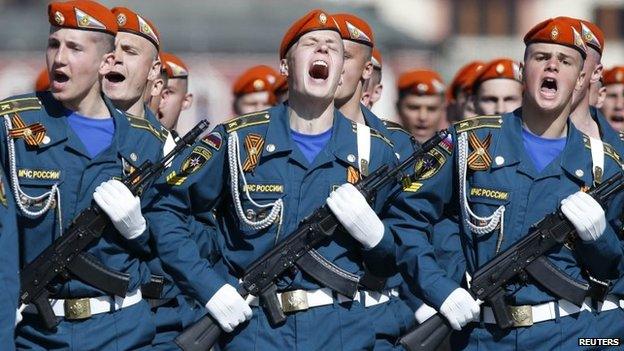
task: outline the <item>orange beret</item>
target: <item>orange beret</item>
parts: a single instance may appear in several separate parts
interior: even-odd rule
[[[475,77],[472,83],[472,90],[475,91],[482,82],[493,79],[511,79],[520,82],[520,67],[518,63],[508,58],[500,58],[489,62],[483,67]]]
[[[604,34],[598,26],[591,22],[585,20],[569,17],[562,16],[556,18],[568,20],[573,22],[578,22],[578,24],[575,23],[575,27],[580,27],[580,31],[582,38],[587,46],[592,48],[602,55],[604,47]]]
[[[485,63],[481,61],[472,61],[465,65],[460,68],[453,79],[451,84],[448,89],[446,96],[448,101],[454,101],[457,97],[457,92],[461,90],[469,94],[471,93],[472,84],[474,79],[485,65]]]
[[[572,21],[568,18],[559,17],[557,18],[551,18],[539,23],[530,30],[524,37],[524,42],[527,46],[533,43],[549,43],[567,46],[577,50],[585,59],[587,50],[585,43],[580,33],[580,22],[576,21]]]
[[[342,39],[349,40],[373,47],[374,45],[374,36],[371,28],[366,21],[354,15],[346,13],[341,13],[339,14],[332,14],[332,15],[338,24]]]
[[[422,69],[424,70],[414,70],[403,73],[399,78],[398,83],[398,90],[401,92],[410,92],[419,95],[435,95],[443,93],[445,88],[443,81],[439,74],[435,71]]]
[[[112,12],[106,7],[94,1],[86,0],[74,0],[76,1],[58,2],[53,2],[48,5],[48,11],[49,23],[54,26],[67,28],[99,31],[115,35],[118,30],[118,25]]]
[[[249,69],[239,76],[235,82],[232,89],[234,95],[237,96],[257,92],[269,92],[271,97],[270,100],[274,100],[274,85],[277,81],[278,74],[277,71],[270,67],[265,65],[258,65]]]
[[[278,75],[276,81],[274,85],[274,93],[279,95],[280,94],[286,93],[288,90],[288,82],[286,77],[281,75]]]
[[[371,60],[373,64],[373,68],[376,69],[381,70],[382,68],[382,57],[380,52],[377,48],[373,48],[372,53],[372,58]]]
[[[319,30],[332,30],[340,33],[340,30],[336,20],[325,11],[320,9],[316,9],[309,12],[292,24],[285,34],[281,42],[279,51],[280,59],[284,59],[288,50],[300,37],[309,32]]]
[[[36,79],[35,86],[35,91],[39,92],[44,91],[46,91],[50,89],[50,83],[49,76],[48,72],[46,68],[43,68],[38,75]]]
[[[132,33],[143,37],[153,43],[158,50],[160,47],[160,37],[156,27],[155,27],[151,21],[141,16],[129,9],[124,7],[116,7],[111,10],[115,16],[118,26],[118,31]]]
[[[185,63],[180,59],[176,56],[170,53],[162,52],[160,54],[160,58],[163,69],[167,72],[168,79],[177,78],[188,78],[189,71]]]
[[[624,84],[624,66],[615,66],[610,69],[606,70],[603,74],[603,83],[606,87],[608,85],[619,84]]]

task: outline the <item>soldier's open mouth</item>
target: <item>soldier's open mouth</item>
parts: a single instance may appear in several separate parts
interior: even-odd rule
[[[545,78],[542,82],[540,89],[543,92],[550,95],[551,94],[555,94],[557,91],[557,81],[553,78]]]
[[[110,72],[105,75],[105,78],[109,81],[113,83],[116,83],[121,82],[125,80],[125,76],[120,73],[116,72]]]
[[[329,73],[329,69],[328,65],[325,61],[319,60],[315,60],[312,64],[309,70],[309,74],[312,78],[316,79],[320,79],[324,80],[328,78]]]
[[[68,81],[69,79],[69,77],[63,73],[57,72],[56,71],[53,75],[53,80],[57,82],[63,83]]]
[[[612,121],[617,122],[624,122],[624,116],[619,116],[615,115],[617,116],[612,116],[611,119]]]

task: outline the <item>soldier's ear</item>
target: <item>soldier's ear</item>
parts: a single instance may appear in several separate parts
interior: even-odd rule
[[[595,67],[591,74],[590,79],[590,84],[594,84],[598,82],[602,77],[603,71],[603,65],[600,63],[598,63]]]
[[[152,63],[150,70],[148,74],[148,81],[154,81],[160,77],[160,74],[162,65],[160,60],[157,55],[157,57]]]
[[[519,80],[524,83],[524,69],[525,67],[524,62],[520,62],[519,65]]]
[[[585,78],[585,72],[581,71],[577,79],[576,85],[575,88],[576,91],[580,91],[582,88],[583,83]]]
[[[182,105],[182,110],[186,110],[190,108],[192,104],[193,100],[193,94],[191,93],[187,93],[184,98]]]
[[[99,75],[103,76],[108,73],[109,73],[113,66],[115,61],[114,55],[111,51],[111,53],[104,54],[103,57],[102,62],[101,60],[99,71],[98,70]]]
[[[288,73],[289,68],[288,66],[287,59],[285,58],[280,60],[280,66],[279,70],[281,75],[285,77],[288,77]]]
[[[368,60],[365,64],[364,68],[361,79],[365,81],[371,78],[373,71],[373,65],[371,60]]]

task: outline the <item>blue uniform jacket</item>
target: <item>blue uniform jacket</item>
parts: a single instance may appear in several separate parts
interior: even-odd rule
[[[92,194],[98,185],[112,178],[120,178],[137,168],[146,160],[156,161],[160,158],[161,144],[156,131],[147,121],[128,117],[113,107],[108,99],[104,98],[115,124],[115,130],[111,146],[92,159],[81,141],[68,124],[67,116],[70,112],[48,92],[9,98],[1,103],[2,113],[12,118],[19,117],[25,125],[39,123],[44,126],[46,136],[38,146],[27,146],[23,138],[15,139],[15,156],[17,178],[22,190],[29,196],[38,196],[51,189],[55,183],[60,190],[61,202],[54,201],[53,207],[40,217],[30,218],[18,210],[21,267],[31,261],[53,242],[61,234],[60,225],[65,230],[75,216],[92,204]],[[143,235],[133,240],[125,240],[111,224],[96,245],[91,246],[88,251],[110,269],[130,274],[129,291],[135,290],[150,278],[147,266],[139,261],[136,254],[149,252],[147,243],[149,235]],[[100,296],[105,293],[73,278],[68,282],[58,286],[54,296],[58,298]],[[9,173],[9,154],[7,148],[7,135],[5,131],[5,118],[0,122],[3,131],[0,135],[0,155],[4,171]],[[25,206],[32,210],[41,209],[44,201],[33,201]]]
[[[223,257],[231,276],[240,277],[249,265],[295,229],[303,219],[325,203],[327,197],[333,189],[345,183],[357,168],[357,150],[354,124],[336,110],[330,140],[311,165],[291,139],[287,106],[282,104],[268,110],[240,117],[216,128],[212,139],[200,141],[182,157],[174,161],[170,171],[154,189],[159,192],[157,200],[147,215],[152,223],[159,254],[165,266],[188,293],[204,305],[225,282],[207,260],[202,259],[197,243],[190,237],[187,219],[191,214],[202,223],[210,222],[212,209],[216,207],[218,232],[223,236]],[[255,164],[252,170],[245,172],[247,187],[254,201],[264,204],[281,198],[285,204],[281,224],[275,223],[263,230],[254,230],[239,218],[233,204],[228,158],[229,135],[235,132],[239,135],[241,162]],[[326,258],[346,271],[361,274],[363,261],[388,255],[395,248],[392,236],[387,230],[382,241],[373,250],[366,250],[346,233],[337,231],[333,239],[317,250]],[[378,132],[373,132],[370,169],[374,170],[383,164],[394,165],[396,160],[389,141]],[[278,281],[279,289],[314,289],[320,286],[311,279],[297,272]],[[251,204],[244,195],[243,182],[239,181],[239,187],[243,210],[248,219],[256,219],[263,216],[263,212]],[[393,189],[389,187],[380,191],[372,207],[379,211]],[[258,153],[247,154],[255,148]]]
[[[583,186],[592,184],[591,155],[586,138],[569,122],[566,146],[561,155],[539,174],[523,147],[521,109],[501,116],[487,116],[458,122],[452,133],[452,142],[442,143],[432,153],[436,161],[421,178],[408,189],[414,198],[413,205],[418,208],[413,212],[411,226],[394,232],[401,243],[398,247],[398,259],[401,269],[412,288],[420,289],[427,302],[437,309],[445,297],[440,293],[455,287],[444,280],[434,286],[424,273],[433,269],[428,265],[423,265],[421,236],[436,235],[431,231],[432,224],[438,221],[445,205],[447,210],[454,209],[459,214],[463,247],[468,272],[471,273],[491,260],[496,254],[497,241],[501,240],[501,252],[529,232],[531,225],[559,207],[560,201]],[[547,255],[551,261],[573,278],[583,281],[579,257],[583,259],[583,264],[597,279],[613,279],[618,276],[622,253],[613,226],[607,226],[607,230],[599,240],[590,243],[578,241],[575,252],[564,246],[557,248]],[[500,225],[491,232],[483,235],[478,235],[471,232],[466,223],[467,219],[459,206],[459,163],[457,139],[459,134],[464,133],[474,133],[484,146],[490,161],[486,169],[477,171],[468,170],[466,185],[467,202],[474,213],[482,217],[489,216],[501,205],[505,206],[503,227],[505,236],[499,240]],[[549,292],[537,285],[530,283],[526,285],[510,285],[507,292],[511,297],[511,304],[536,304],[555,299]],[[605,160],[605,179],[621,170],[621,159],[607,144]],[[611,222],[617,219],[621,213],[622,199],[621,194],[612,203],[606,211],[607,220]],[[474,154],[473,146],[469,146],[467,157]]]

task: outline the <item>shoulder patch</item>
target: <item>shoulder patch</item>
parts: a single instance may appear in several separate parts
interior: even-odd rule
[[[212,152],[209,150],[201,146],[196,146],[192,151],[183,161],[180,168],[179,172],[173,171],[166,176],[166,181],[168,185],[175,186],[179,186],[183,184],[186,180],[188,176],[202,168],[205,164],[212,156]]]
[[[29,98],[21,98],[10,100],[0,102],[0,115],[4,115],[18,112],[22,111],[33,110],[38,110],[42,108],[40,100],[36,97],[31,97]]]
[[[422,157],[417,161],[414,167],[414,175],[417,180],[425,180],[430,178],[434,176],[442,167],[446,162],[447,158],[443,155],[445,154],[434,148]]]
[[[218,131],[214,131],[202,138],[202,142],[218,151],[220,149],[223,140],[221,135]]]
[[[381,118],[382,122],[387,129],[391,131],[400,131],[410,135],[410,134],[407,130],[403,128],[403,126],[398,123],[391,121],[383,119],[382,120]]]
[[[155,136],[162,142],[166,139],[161,132],[156,129],[150,122],[145,119],[131,116],[126,113],[126,116],[131,126],[135,128],[147,130]]]
[[[485,128],[501,128],[503,121],[501,116],[478,116],[480,117],[475,117],[464,120],[454,123],[455,128],[457,133],[460,133],[476,129]]]
[[[375,129],[369,126],[370,130],[370,133],[371,137],[375,137],[380,139],[386,143],[391,147],[394,147],[393,143],[386,137],[385,136]],[[352,121],[350,121],[352,125],[352,131],[357,134],[357,123]]]
[[[608,156],[614,160],[620,167],[624,167],[624,162],[621,157],[617,152],[611,145],[603,141],[603,144],[604,154]],[[587,136],[583,135],[583,138],[584,144],[586,148],[591,150],[591,147],[589,139]]]
[[[244,127],[252,126],[267,123],[270,121],[270,114],[266,110],[264,111],[256,112],[245,115],[240,116],[236,118],[225,123],[225,128],[228,133],[235,131]]]

